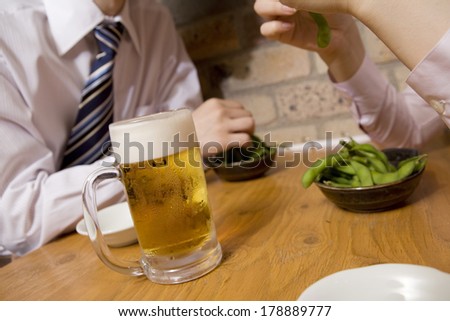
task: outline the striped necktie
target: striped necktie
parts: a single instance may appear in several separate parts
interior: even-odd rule
[[[62,168],[83,164],[90,164],[98,159],[107,152],[110,145],[108,126],[113,121],[113,81],[112,76],[113,72],[114,60],[123,31],[123,26],[120,22],[113,24],[101,24],[94,29],[94,33],[98,43],[100,51],[95,60],[91,68],[91,72],[83,90],[76,121],[69,137],[62,165]]]

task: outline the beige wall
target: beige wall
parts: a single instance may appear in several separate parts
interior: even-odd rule
[[[316,54],[264,39],[259,33],[260,20],[253,10],[253,0],[160,0],[171,10],[186,47],[199,71],[204,98],[217,97],[239,100],[253,113],[256,120],[258,134],[262,136],[270,132],[272,139],[279,143],[288,141],[298,145],[311,140],[324,140],[326,132],[332,132],[333,137],[357,136],[362,134],[348,110],[350,100],[335,90],[328,79],[326,67]],[[379,66],[383,74],[399,89],[403,88],[408,71],[382,43],[362,25],[361,32],[369,54]]]

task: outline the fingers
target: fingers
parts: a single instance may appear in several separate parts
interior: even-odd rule
[[[266,19],[269,20],[275,19],[276,17],[283,16],[289,16],[295,14],[296,9],[287,6],[282,4],[279,0],[256,0],[254,5],[254,9],[257,14]]]
[[[223,113],[222,117],[231,119],[235,119],[245,117],[251,117],[252,115],[250,111],[246,109],[241,105],[236,106],[226,105],[225,105],[223,109],[222,108]]]
[[[223,140],[219,141],[214,140],[205,142],[201,147],[203,156],[206,157],[212,156],[230,149],[231,148],[246,146],[252,144],[252,139],[250,135],[246,133],[232,133],[223,138]]]
[[[238,133],[240,132],[250,134],[254,133],[255,126],[255,122],[251,112],[245,108],[239,103],[232,101],[227,100],[222,102],[222,106],[225,106],[221,110],[222,115],[220,117],[222,120],[224,128],[230,133]]]
[[[272,40],[280,40],[281,35],[286,32],[292,30],[294,27],[294,23],[290,22],[276,21],[275,19],[274,21],[270,21],[262,24],[260,28],[260,33],[265,37]]]
[[[284,5],[278,0],[256,0],[254,7],[255,12],[265,19],[260,28],[260,33],[268,39],[290,44],[293,45],[296,40],[296,30],[297,10]]]
[[[236,101],[220,99],[216,98],[213,98],[208,100],[205,104],[210,112],[214,112],[217,113],[216,118],[224,120],[229,119],[233,119],[243,117],[251,117],[252,115],[250,111],[246,109],[242,104]]]
[[[228,126],[229,132],[233,133],[242,132],[246,133],[251,134],[254,132],[255,126],[254,120],[252,116],[248,115],[249,116],[242,116],[238,118],[231,119],[229,122]]]
[[[250,136],[254,131],[255,127],[255,123],[251,112],[245,109],[243,105],[235,101],[214,98],[206,101],[194,111],[193,115],[197,133],[202,150],[204,155],[208,155],[225,150],[231,146],[242,146],[252,141]]]
[[[356,1],[344,0],[280,0],[282,4],[292,8],[295,8],[299,10],[303,10],[316,12],[321,13],[350,13],[351,5]]]
[[[250,135],[246,133],[232,133],[234,134],[229,134],[228,138],[228,142],[226,146],[223,147],[223,151],[227,150],[234,147],[240,147],[245,146],[251,144],[252,139]]]

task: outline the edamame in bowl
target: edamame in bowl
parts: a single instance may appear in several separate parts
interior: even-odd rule
[[[352,140],[349,142],[341,141],[342,148],[339,152],[320,159],[307,170],[302,178],[302,185],[307,188],[314,183],[328,199],[341,208],[356,212],[379,212],[401,206],[414,191],[418,185],[425,169],[427,158],[427,154],[420,154],[416,149],[394,148],[379,150],[370,144],[359,144]]]
[[[213,169],[220,178],[227,181],[240,181],[254,179],[263,176],[274,164],[277,149],[267,146],[258,136],[252,135],[252,144],[249,146],[237,148],[232,148],[212,158],[210,157],[208,166]]]

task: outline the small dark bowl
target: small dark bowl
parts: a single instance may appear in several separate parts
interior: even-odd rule
[[[213,168],[216,174],[222,179],[228,181],[241,181],[245,180],[254,179],[262,176],[271,168],[274,163],[275,157],[275,152],[271,153],[267,153],[260,158],[256,158],[252,160],[246,161],[241,161],[230,163],[224,163],[219,166]]]
[[[325,196],[337,206],[350,211],[357,212],[379,212],[398,207],[400,207],[409,196],[414,192],[420,181],[425,168],[420,171],[415,173],[400,181],[392,183],[367,187],[345,188],[332,187],[319,182],[315,182]],[[392,164],[395,165],[400,161],[418,155],[418,151],[414,149],[392,148],[383,150]]]
[[[248,151],[248,149],[236,148],[228,150],[227,152],[219,156],[217,156],[209,160],[208,166],[211,167],[220,178],[227,181],[240,181],[254,179],[262,176],[274,165],[276,156],[276,149],[268,147],[259,138],[255,137],[253,144],[260,154],[256,154]]]

